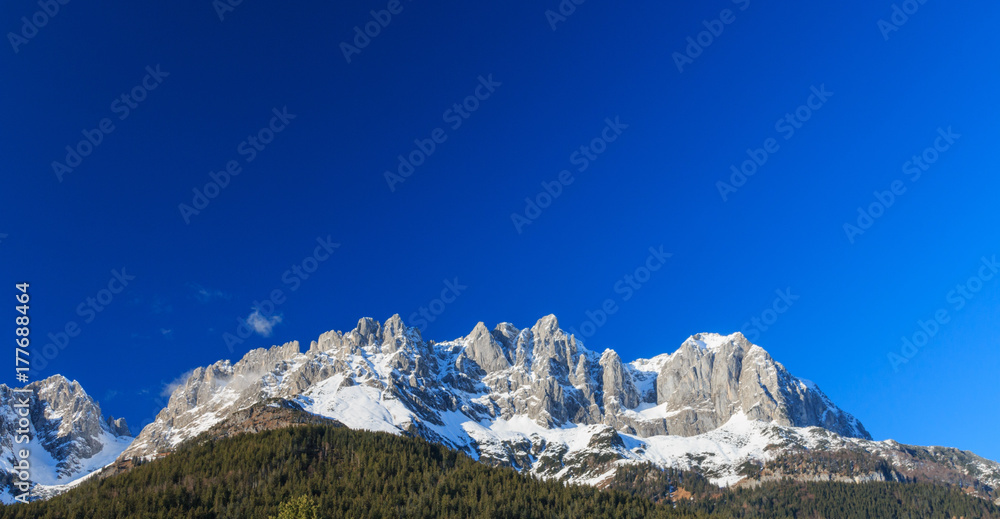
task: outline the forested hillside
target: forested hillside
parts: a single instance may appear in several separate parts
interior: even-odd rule
[[[508,469],[492,468],[455,451],[421,440],[327,426],[303,426],[196,443],[162,459],[142,465],[126,473],[100,480],[92,480],[69,492],[47,501],[0,508],[1,518],[104,519],[120,518],[205,519],[209,518],[260,519],[278,515],[280,505],[303,495],[312,497],[322,518],[368,518],[423,517],[460,518],[481,517],[512,518],[651,517],[710,517],[702,512],[680,512],[625,493],[537,480]]]
[[[90,519],[95,518],[186,518],[293,519],[418,517],[465,518],[561,518],[604,517],[626,518],[723,517],[758,518],[852,518],[857,517],[900,518],[1000,517],[1000,509],[986,501],[964,495],[955,488],[909,483],[878,483],[860,484],[769,482],[753,489],[720,490],[696,474],[677,471],[661,471],[652,466],[629,467],[618,474],[608,490],[543,481],[507,469],[490,467],[455,451],[418,439],[352,430],[343,427],[308,425],[212,440],[206,436],[166,457],[105,479],[95,478],[51,500],[0,508],[0,518]]]
[[[621,468],[607,485],[611,488],[620,490],[658,502],[676,504],[678,510],[696,511],[716,514],[721,517],[770,519],[775,518],[879,519],[930,518],[949,519],[953,517],[978,518],[1000,518],[1000,508],[987,500],[965,494],[976,488],[918,482],[802,482],[789,479],[754,484],[753,479],[735,489],[719,489],[699,474],[672,469],[662,470],[650,464],[638,464]],[[822,458],[828,453],[817,453],[817,457]]]
[[[805,482],[784,481],[766,483],[758,487],[727,491],[713,499],[700,499],[680,505],[678,509],[716,513],[724,517],[771,519],[775,518],[880,519],[909,519],[1000,518],[1000,508],[988,501],[966,495],[956,488],[922,483],[877,482],[872,483]]]

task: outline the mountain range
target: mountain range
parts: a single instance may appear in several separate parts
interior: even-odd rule
[[[907,446],[891,440],[876,441],[855,417],[836,406],[813,382],[793,376],[766,352],[739,333],[724,335],[704,333],[691,336],[673,352],[625,363],[614,350],[594,351],[563,330],[550,314],[524,330],[504,322],[491,329],[479,322],[467,336],[444,342],[426,340],[396,314],[383,323],[364,317],[353,331],[322,333],[304,352],[298,341],[249,352],[235,364],[226,359],[194,370],[172,392],[166,407],[133,440],[123,419],[103,418],[99,407],[77,384],[57,375],[33,384],[32,447],[38,449],[35,496],[47,497],[67,490],[105,466],[156,459],[207,433],[218,435],[220,430],[256,431],[288,425],[279,417],[260,417],[260,406],[303,411],[357,429],[420,437],[463,452],[481,462],[564,482],[606,486],[621,466],[648,465],[697,471],[719,485],[753,484],[783,477],[812,481],[928,481],[960,485],[970,493],[999,502],[1000,464],[955,448]],[[14,426],[11,389],[0,384],[0,429],[9,432]],[[5,434],[0,450],[4,487],[10,487],[13,434]],[[13,499],[10,489],[0,494],[5,503]]]

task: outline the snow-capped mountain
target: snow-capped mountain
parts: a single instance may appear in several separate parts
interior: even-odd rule
[[[57,376],[35,384],[43,418],[32,418],[52,458],[53,473],[38,486],[44,496],[66,489],[65,483],[109,463],[120,452],[115,470],[168,453],[204,433],[211,438],[321,420],[358,429],[416,436],[463,451],[482,462],[568,482],[605,485],[623,463],[697,470],[719,484],[732,484],[745,479],[796,478],[853,481],[927,479],[961,485],[994,500],[1000,481],[1000,464],[957,449],[907,446],[891,441],[874,441],[859,421],[836,406],[814,383],[794,377],[764,350],[741,335],[696,334],[685,341],[674,352],[626,363],[613,350],[593,351],[562,330],[552,315],[523,330],[504,322],[490,330],[481,322],[465,337],[445,342],[424,341],[419,331],[395,316],[382,323],[364,317],[351,332],[326,331],[303,352],[298,342],[251,351],[235,364],[226,359],[194,370],[173,392],[165,409],[130,443],[123,423],[101,418],[99,409],[77,385]]]
[[[943,463],[957,474],[972,474],[994,486],[1000,483],[1000,465],[968,453],[919,457],[895,442],[874,442],[860,422],[834,404],[814,383],[794,377],[765,351],[740,335],[695,334],[672,353],[626,363],[613,351],[594,352],[561,330],[552,315],[523,330],[504,322],[491,330],[479,322],[468,336],[445,342],[424,341],[419,332],[395,316],[382,323],[366,317],[349,333],[325,332],[304,353],[297,342],[252,351],[234,365],[225,360],[196,370],[173,392],[168,405],[123,454],[122,459],[166,453],[243,409],[273,398],[288,400],[317,415],[332,418],[352,428],[419,436],[458,449],[484,462],[572,482],[598,484],[612,475],[619,464],[644,462],[702,471],[718,483],[732,484],[744,478],[747,464],[759,464],[787,454],[815,448],[851,450],[889,461],[892,473],[853,474],[851,480],[903,478],[920,463]]]
[[[43,380],[34,382],[25,386],[30,392],[15,392],[8,386],[0,384],[0,472],[3,483],[0,493],[0,502],[9,503],[13,501],[13,494],[9,486],[16,450],[27,449],[30,453],[29,459],[31,480],[36,484],[32,489],[32,496],[43,496],[61,492],[95,471],[113,462],[133,441],[124,418],[103,417],[100,406],[83,390],[78,382],[68,380],[59,374]],[[28,429],[31,440],[25,443],[16,444],[19,417],[16,413],[14,405],[24,399],[26,394],[29,401]]]

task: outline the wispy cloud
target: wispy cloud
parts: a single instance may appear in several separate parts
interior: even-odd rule
[[[160,392],[160,397],[167,398],[179,387],[185,384],[187,380],[193,372],[193,370],[189,370],[174,380],[164,385]]]
[[[268,337],[271,335],[273,327],[282,322],[282,315],[266,316],[261,314],[259,309],[255,309],[245,320],[248,325],[258,334],[264,337]]]
[[[228,301],[232,299],[232,295],[218,289],[208,288],[194,282],[190,282],[186,284],[193,292],[196,299],[201,303],[207,303],[217,299]]]
[[[170,329],[161,328],[160,331],[161,335],[165,336],[169,336],[172,335],[173,331],[174,330]]]

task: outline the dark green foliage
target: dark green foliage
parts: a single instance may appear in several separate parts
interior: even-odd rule
[[[685,517],[877,519],[942,518],[1000,518],[1000,507],[962,493],[958,488],[918,483],[803,483],[773,480],[751,489],[721,490],[699,474],[644,465],[622,466],[606,490],[537,480],[508,469],[490,467],[449,449],[418,439],[325,426],[301,426],[217,440],[195,442],[171,455],[105,479],[93,479],[50,501],[0,507],[0,518],[107,519],[123,518],[202,519],[224,518],[255,519],[310,517],[313,503],[318,511],[317,519],[422,517],[431,518],[662,518]],[[695,500],[676,498],[693,492]]]
[[[752,479],[759,479],[762,471],[762,464],[749,461],[745,461],[737,469],[738,474],[744,477]]]
[[[723,517],[773,519],[796,518],[859,519],[903,519],[1000,518],[1000,508],[985,500],[965,495],[956,488],[924,483],[869,483],[795,482],[787,480],[767,482],[755,488],[742,488],[724,492],[713,498],[700,498],[695,501],[678,503],[678,509],[715,513]]]
[[[462,454],[422,440],[325,426],[304,426],[197,443],[155,462],[144,464],[125,474],[86,482],[72,491],[48,501],[0,508],[0,518],[103,519],[123,518],[204,519],[214,518],[263,519],[280,514],[279,505],[305,495],[318,505],[320,518],[394,518],[398,517],[485,518],[550,518],[613,517],[617,518],[708,517],[704,512],[674,510],[622,492],[539,481],[508,469],[489,467]]]
[[[269,515],[269,519],[319,519],[319,509],[312,497],[303,495],[292,499],[283,503],[279,506],[279,512],[277,518]]]
[[[706,496],[713,493],[719,493],[720,489],[703,476],[697,473],[672,468],[662,469],[650,463],[639,463],[620,467],[609,482],[609,488],[622,490],[631,494],[649,499],[655,502],[670,503],[675,499],[681,499],[677,496],[678,490],[698,496]]]
[[[752,488],[742,487],[731,490],[720,489],[699,474],[675,469],[661,469],[651,464],[638,464],[619,468],[608,487],[622,490],[660,503],[664,506],[676,505],[678,510],[699,511],[725,517],[755,519],[788,518],[867,519],[980,518],[1000,518],[1000,508],[985,500],[963,494],[960,487],[925,483],[856,483],[771,481]],[[854,459],[850,456],[817,452],[812,454],[830,467],[839,462],[852,469],[869,460]],[[778,466],[788,470],[802,460],[787,459]],[[741,468],[747,473],[759,473],[761,468],[753,463]],[[864,470],[879,469],[881,465],[864,466]],[[688,493],[693,494],[694,500],[688,498]]]

